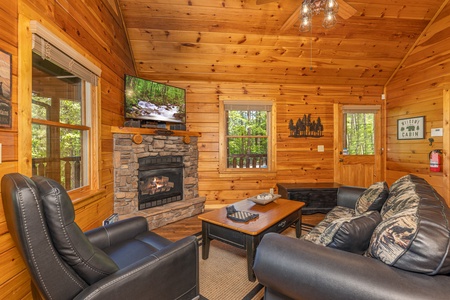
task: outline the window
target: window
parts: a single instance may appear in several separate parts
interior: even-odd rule
[[[34,24],[38,28],[33,32],[32,67],[32,152],[32,174],[46,176],[59,182],[69,191],[91,185],[91,173],[93,148],[96,144],[94,131],[97,124],[92,123],[93,115],[96,111],[97,75],[92,71],[73,57],[84,58],[63,42],[49,33],[41,26]]]
[[[344,118],[344,127],[343,152],[347,155],[375,155],[375,115],[377,111],[364,106],[358,107],[349,106],[343,108]]]
[[[275,117],[273,101],[263,100],[232,100],[228,99],[220,101],[221,121],[221,152],[220,159],[221,171],[258,172],[262,172],[273,171],[274,165],[273,155],[274,151],[273,133],[274,131]]]

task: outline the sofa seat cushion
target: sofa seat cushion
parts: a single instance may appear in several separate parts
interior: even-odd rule
[[[378,211],[374,210],[358,215],[338,219],[333,221],[322,233],[317,240],[316,243],[321,244],[325,246],[342,250],[359,254],[363,254],[367,249],[373,233],[378,224],[381,222],[381,217]]]
[[[152,232],[145,232],[138,235],[132,239],[121,242],[109,247],[102,249],[119,267],[121,269],[122,269],[142,259],[150,256],[154,254],[168,246],[173,243],[169,240]]]
[[[409,271],[431,275],[450,273],[450,211],[442,197],[425,180],[414,175],[408,175],[398,180],[391,188],[394,192],[389,197],[382,210],[383,221],[377,226],[371,239],[366,255],[377,259],[389,265]]]
[[[364,191],[358,199],[355,206],[355,214],[358,215],[364,214],[365,212],[375,210],[380,211],[389,195],[389,190],[388,186],[386,182],[382,181],[383,182],[377,182],[373,184],[368,188]]]
[[[334,221],[338,219],[345,218],[354,217],[354,209],[349,208],[341,206],[336,206],[329,212],[327,214],[324,219],[307,234],[302,236],[301,239],[316,243],[318,239],[324,230]]]

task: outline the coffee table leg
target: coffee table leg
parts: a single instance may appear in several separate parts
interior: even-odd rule
[[[208,223],[202,221],[202,259],[206,260],[209,256],[209,252],[210,244],[211,239],[209,239],[208,234]]]
[[[247,260],[248,276],[248,280],[253,282],[257,279],[256,278],[253,271],[253,265],[256,252],[257,242],[257,238],[254,236],[246,235],[246,252]]]
[[[301,237],[302,229],[301,227],[302,223],[302,212],[301,208],[298,212],[299,216],[299,218],[296,224],[296,237],[299,238]]]

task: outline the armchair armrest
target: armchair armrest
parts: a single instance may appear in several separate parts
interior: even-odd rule
[[[337,199],[337,204],[338,206],[342,206],[355,209],[356,203],[359,197],[359,196],[367,189],[363,187],[347,186],[342,186],[338,188]]]
[[[375,259],[335,249],[329,248],[305,241],[283,236],[279,234],[270,233],[265,235],[257,249],[254,270],[256,276],[259,282],[269,289],[269,294],[286,296],[293,299],[364,299],[368,300],[381,299],[447,299],[450,292],[450,277],[445,275],[431,276],[405,271],[389,266]]]
[[[162,250],[155,253],[97,282],[84,290],[74,298],[78,300],[85,299],[144,299],[193,299],[199,295],[199,268],[198,246],[195,236],[190,236],[173,243]]]
[[[89,231],[85,232],[85,234],[91,243],[101,249],[114,245],[123,241],[131,238],[143,232],[148,231],[148,225],[147,220],[143,217],[135,217],[126,219],[93,229]]]

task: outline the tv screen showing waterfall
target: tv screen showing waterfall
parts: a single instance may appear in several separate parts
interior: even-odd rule
[[[129,75],[125,75],[125,119],[136,119],[160,122],[177,123],[185,123],[185,111],[186,93],[185,89],[180,88]]]

